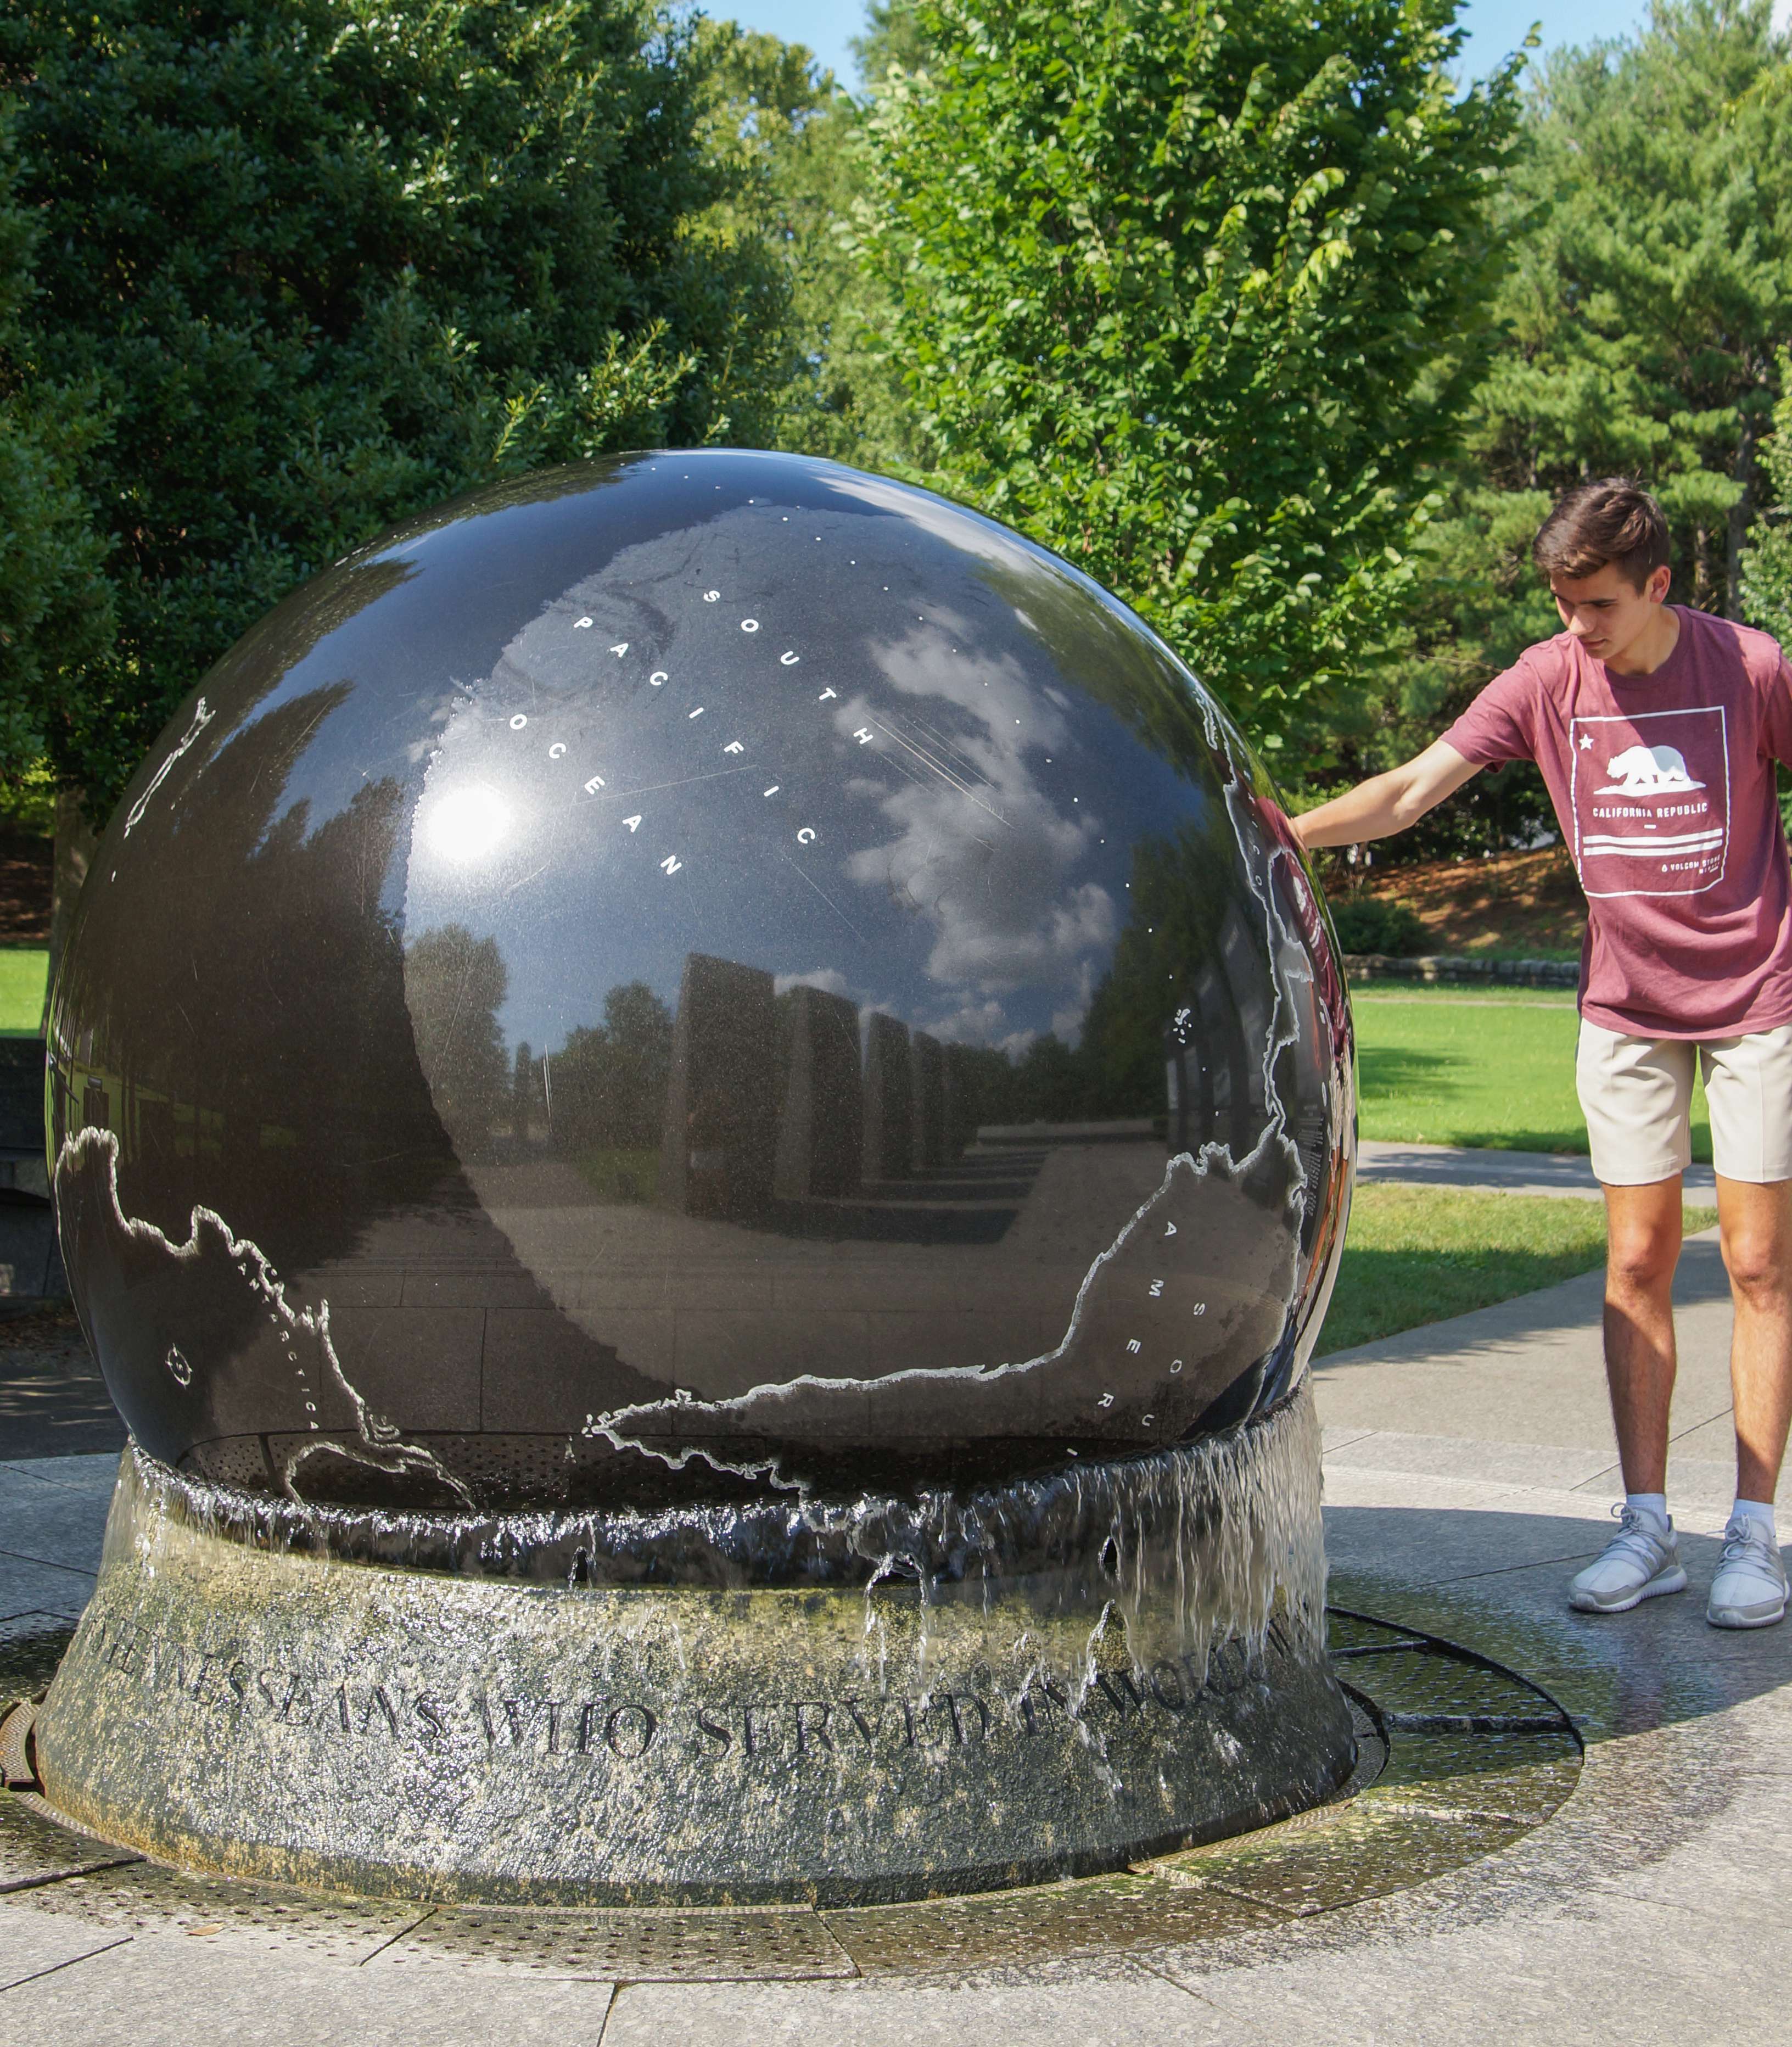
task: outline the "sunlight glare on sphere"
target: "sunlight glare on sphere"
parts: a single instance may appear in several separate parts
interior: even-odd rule
[[[446,793],[430,807],[426,829],[431,847],[451,862],[469,863],[485,858],[499,846],[512,824],[511,808],[492,790],[478,786]]]

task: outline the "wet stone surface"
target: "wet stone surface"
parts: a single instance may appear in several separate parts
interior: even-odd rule
[[[386,1961],[401,1966],[444,1961],[495,1964],[600,1979],[714,1981],[844,1978],[857,1974],[853,1960],[834,1940],[819,1915],[802,1908],[567,1913],[523,1910],[446,1909],[432,1913],[387,1953]]]
[[[77,1920],[84,1925],[133,1934],[153,1932],[251,1937],[259,1945],[297,1946],[350,1961],[367,1958],[419,1921],[426,1906],[327,1898],[281,1887],[194,1875],[143,1859],[33,1888],[26,1899],[33,1909]]]
[[[32,1809],[23,1797],[10,1793],[0,1798],[0,1895],[40,1888],[79,1873],[141,1860],[139,1857],[62,1825]]]
[[[1097,1953],[1111,1956],[1233,1947],[1407,1890],[1511,1846],[1552,1819],[1574,1790],[1581,1765],[1579,1739],[1550,1699],[1521,1678],[1435,1639],[1366,1618],[1336,1615],[1331,1635],[1340,1674],[1351,1689],[1360,1755],[1356,1771],[1333,1801],[1257,1832],[1140,1864],[1132,1873],[861,1909],[484,1909],[325,1896],[283,1886],[191,1875],[149,1861],[95,1869],[119,1852],[46,1819],[29,1797],[0,1796],[0,1886],[26,1881],[32,1906],[103,1928],[224,1935],[397,1967],[455,1966],[637,1982],[768,1981],[974,1974]],[[1425,1712],[1462,1721],[1558,1718],[1551,1732],[1406,1731],[1401,1717]]]
[[[1548,1818],[1571,1794],[1581,1768],[1581,1750],[1572,1733],[1549,1736],[1400,1736],[1383,1774],[1368,1795],[1382,1802],[1423,1802],[1429,1805],[1482,1812],[1535,1826]]]
[[[1201,1881],[1297,1916],[1326,1911],[1405,1889],[1507,1845],[1525,1830],[1521,1822],[1461,1813],[1434,1813],[1383,1801],[1372,1806],[1365,1801],[1339,1814],[1329,1826],[1282,1829],[1274,1841],[1244,1844],[1222,1852],[1197,1852],[1200,1860],[1182,1866]]]
[[[1103,1879],[949,1902],[827,1915],[833,1929],[865,1975],[973,1971],[1050,1961],[1086,1953],[1136,1951],[1221,1939],[1275,1925],[1283,1914],[1219,1890],[1174,1887],[1148,1877]]]
[[[0,1637],[0,1708],[19,1699],[37,1696],[48,1685],[74,1632],[72,1624],[45,1627],[28,1617],[33,1623]]]
[[[1330,1796],[1352,1770],[1352,1718],[1323,1648],[1315,1430],[1306,1395],[1186,1457],[1178,1546],[1135,1541],[1123,1516],[1106,1542],[1071,1547],[1104,1588],[1097,1606],[1072,1568],[952,1585],[756,1588],[539,1585],[335,1563],[315,1554],[254,1548],[173,1511],[134,1457],[124,1461],[98,1587],[33,1726],[37,1767],[56,1811],[98,1834],[172,1863],[246,1879],[473,1906],[866,1906],[1113,1872],[1144,1856],[1238,1832]],[[1155,1515],[1156,1466],[1128,1483]]]

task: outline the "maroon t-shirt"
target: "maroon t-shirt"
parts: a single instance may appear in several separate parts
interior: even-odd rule
[[[1792,877],[1776,799],[1775,761],[1792,761],[1792,668],[1769,636],[1686,607],[1675,607],[1681,633],[1666,662],[1647,677],[1616,675],[1566,633],[1532,648],[1484,688],[1443,738],[1477,766],[1528,757],[1538,764],[1589,902],[1581,981],[1581,1013],[1608,1029],[1651,1038],[1722,1038],[1792,1023]]]

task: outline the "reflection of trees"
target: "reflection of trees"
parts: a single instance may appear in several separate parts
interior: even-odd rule
[[[302,586],[252,626],[207,675],[201,687],[215,705],[247,677],[261,680],[265,695],[269,682],[289,674],[326,639],[377,601],[413,579],[414,565],[388,555],[384,559],[355,559]],[[153,747],[126,794],[140,793],[141,784],[165,757],[161,746]],[[169,730],[184,729],[188,717],[184,705],[170,723]],[[246,713],[238,736],[248,728]],[[340,701],[340,688],[328,693]]]
[[[1166,1107],[1166,1060],[1179,1053],[1190,1095],[1185,1135],[1249,1146],[1262,1120],[1261,1061],[1274,994],[1264,952],[1260,905],[1242,891],[1232,830],[1217,812],[1185,825],[1174,835],[1141,839],[1133,849],[1127,924],[1092,997],[1078,1045],[1073,1048],[1052,1033],[1034,1039],[1017,1060],[989,1048],[956,1048],[964,1123],[1108,1120],[1163,1115]]]
[[[215,1206],[243,1236],[279,1242],[292,1266],[347,1252],[375,1182],[385,1199],[411,1198],[450,1163],[404,1025],[401,955],[381,894],[393,861],[404,791],[389,778],[362,785],[345,807],[313,828],[308,801],[288,802],[288,784],[304,751],[350,690],[339,684],[302,694],[236,728],[208,758],[199,746],[183,776],[145,811],[126,847],[107,838],[121,884],[83,892],[52,1027],[61,1080],[99,1074],[122,1145],[121,1189],[127,1209],[184,1238],[195,1200]],[[81,1119],[78,1098],[60,1105],[62,1127]],[[344,1088],[343,1061],[352,1055],[355,1085]]]
[[[1087,1058],[1065,1044],[1054,1034],[1048,1034],[1030,1044],[1014,1074],[1013,1089],[1016,1106],[1016,1120],[1056,1122],[1078,1120],[1099,1112],[1092,1104]]]
[[[953,1044],[947,1047],[948,1069],[954,1086],[953,1121],[956,1126],[955,1144],[970,1141],[981,1125],[1041,1119],[1046,1111],[1022,1105],[1024,1096],[1013,1063],[1005,1053],[993,1047],[976,1047]]]
[[[490,1146],[493,1126],[503,1112],[509,1070],[496,1014],[507,993],[508,976],[495,938],[477,938],[463,925],[451,923],[419,934],[405,949],[406,993],[419,1059],[439,1115],[460,1157],[477,1156]]]
[[[545,1106],[543,1085],[528,1041],[524,1040],[517,1046],[513,1067],[509,1116],[513,1138],[519,1146],[527,1143],[532,1128],[542,1121]]]
[[[613,987],[606,996],[602,1024],[576,1027],[549,1062],[550,1113],[556,1145],[563,1152],[581,1153],[604,1149],[644,1149],[659,1146],[672,1052],[673,1019],[664,1003],[644,983],[637,981]]]

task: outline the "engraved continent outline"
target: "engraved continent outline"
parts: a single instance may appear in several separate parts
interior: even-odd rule
[[[202,1232],[208,1226],[217,1232],[230,1259],[248,1280],[251,1289],[291,1332],[315,1341],[333,1379],[354,1408],[358,1441],[343,1441],[336,1432],[320,1432],[286,1456],[281,1472],[282,1490],[299,1507],[307,1504],[296,1488],[296,1473],[307,1459],[326,1449],[388,1473],[424,1469],[448,1488],[470,1511],[476,1504],[470,1492],[427,1448],[405,1441],[397,1426],[375,1412],[344,1369],[331,1336],[329,1301],[322,1298],[315,1309],[292,1306],[273,1263],[254,1240],[237,1234],[218,1210],[197,1202],[190,1209],[188,1238],[178,1244],[155,1223],[126,1215],[118,1192],[119,1140],[115,1132],[90,1124],[65,1136],[58,1148],[54,1176],[57,1186],[81,1173],[92,1154],[104,1157],[106,1191],[117,1229],[132,1241],[152,1244],[178,1263],[192,1263],[203,1256]]]

